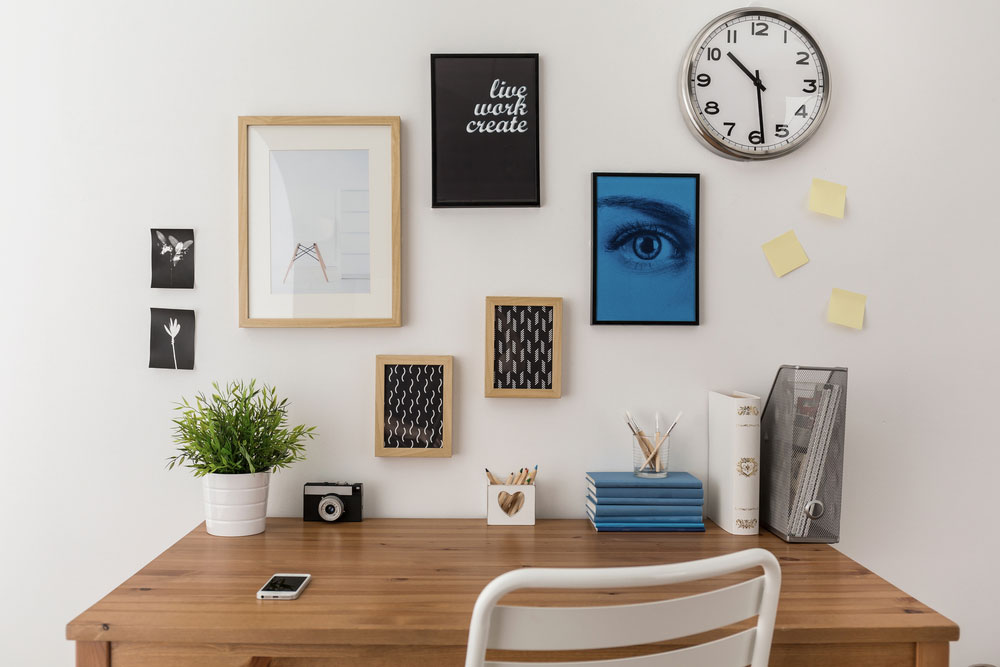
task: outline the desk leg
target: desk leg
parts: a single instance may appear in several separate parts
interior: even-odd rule
[[[271,657],[253,657],[249,663],[248,667],[270,667],[271,661]]]
[[[916,667],[948,667],[949,663],[949,642],[923,642],[916,644]]]
[[[93,642],[81,641],[76,641],[76,667],[110,667],[111,663],[111,646],[109,642],[103,642],[97,641]]]

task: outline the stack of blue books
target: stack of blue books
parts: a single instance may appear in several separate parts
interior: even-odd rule
[[[597,531],[638,532],[704,532],[703,510],[704,494],[702,482],[687,472],[671,472],[664,478],[638,478],[631,472],[588,472],[587,476],[588,488],[586,503],[588,517]]]

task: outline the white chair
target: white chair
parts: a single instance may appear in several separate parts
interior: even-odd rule
[[[782,576],[777,559],[765,549],[756,548],[702,560],[663,565],[610,568],[526,568],[505,573],[489,583],[481,593],[473,610],[465,666],[470,667],[524,667],[528,665],[564,666],[568,665],[650,667],[767,667]],[[498,606],[499,599],[516,590],[527,588],[598,589],[660,586],[719,576],[760,566],[765,573],[746,582],[688,597],[639,604],[585,607],[536,607]],[[529,651],[565,651],[641,645],[693,635],[756,616],[756,626],[714,641],[690,647],[638,657],[575,662],[539,663],[485,661],[486,649]]]

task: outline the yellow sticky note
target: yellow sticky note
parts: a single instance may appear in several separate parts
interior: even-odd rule
[[[829,322],[861,330],[863,326],[866,304],[866,295],[837,288],[833,288],[829,303],[827,318]]]
[[[762,245],[763,252],[776,276],[780,277],[807,263],[809,259],[797,238],[794,231],[791,230]]]
[[[842,219],[844,214],[846,199],[847,186],[819,179],[813,178],[808,201],[808,210]]]

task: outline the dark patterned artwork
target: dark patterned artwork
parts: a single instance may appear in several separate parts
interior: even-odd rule
[[[439,365],[387,364],[384,368],[385,389],[383,427],[385,448],[439,448],[443,446],[444,410],[444,368]]]
[[[562,299],[557,297],[486,297],[485,396],[490,397],[529,398],[557,398],[561,397],[562,317]]]
[[[450,457],[452,453],[452,420],[451,416],[453,364],[453,357],[445,355],[377,355],[376,360],[376,412],[375,455],[389,457]]]
[[[551,389],[553,385],[554,308],[550,306],[502,306],[495,306],[494,328],[494,360],[493,387],[501,389]]]

